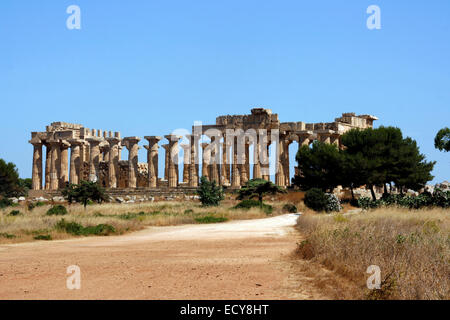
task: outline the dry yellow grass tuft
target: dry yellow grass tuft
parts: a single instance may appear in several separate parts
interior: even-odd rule
[[[372,211],[345,215],[340,214],[330,215],[308,214],[301,216],[298,221],[298,229],[305,235],[306,240],[299,244],[298,253],[302,258],[317,262],[354,284],[351,288],[335,298],[356,299],[450,299],[450,210],[439,209],[417,210],[413,211],[397,208],[384,208]],[[369,290],[365,284],[370,275],[365,272],[370,265],[378,265],[381,270],[381,290]]]

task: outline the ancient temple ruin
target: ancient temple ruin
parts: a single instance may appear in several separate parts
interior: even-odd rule
[[[138,154],[140,137],[134,136],[121,138],[120,133],[86,128],[82,125],[62,122],[53,122],[42,132],[32,132],[30,142],[33,146],[32,190],[59,190],[69,183],[78,184],[81,180],[97,181],[109,190],[118,189],[128,190],[139,188],[151,190],[193,188],[197,187],[201,176],[232,189],[239,188],[251,178],[263,178],[269,180],[273,172],[276,185],[286,187],[290,185],[289,159],[289,145],[295,141],[299,146],[311,144],[315,140],[335,144],[341,148],[340,136],[345,132],[353,128],[371,128],[376,117],[369,115],[356,115],[352,113],[345,113],[333,122],[325,123],[280,122],[278,116],[269,109],[255,108],[247,115],[236,115],[218,116],[214,125],[200,125],[196,123],[192,128],[192,134],[186,135],[186,144],[179,143],[183,137],[172,133],[163,137],[157,136],[144,136],[147,152],[147,161],[143,163],[138,162]],[[164,151],[164,176],[158,177],[158,159],[161,153],[160,146]],[[121,159],[121,152],[124,147],[128,150],[128,159]],[[180,147],[183,151],[183,157],[179,159]],[[275,151],[271,157],[269,150]],[[270,171],[270,167],[275,168],[275,172]],[[167,143],[159,145],[165,139]]]

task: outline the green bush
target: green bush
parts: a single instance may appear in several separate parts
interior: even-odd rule
[[[29,211],[32,211],[36,206],[36,204],[32,202],[28,203],[28,207],[27,205]]]
[[[247,210],[254,207],[257,207],[261,209],[267,214],[271,214],[273,210],[273,207],[270,205],[265,204],[257,200],[249,199],[247,199],[242,201],[233,207],[233,208],[238,209],[245,209]]]
[[[216,181],[210,182],[202,175],[199,187],[197,190],[197,193],[203,206],[218,206],[224,198],[223,191],[220,186],[216,184]]]
[[[191,209],[186,209],[184,212],[184,214],[192,214],[194,211]]]
[[[217,223],[224,222],[228,220],[228,218],[224,217],[216,217],[209,215],[211,216],[208,216],[196,218],[195,219],[196,222],[204,224],[209,223]]]
[[[296,206],[292,204],[285,204],[283,207],[283,212],[293,213],[297,213],[298,211]]]
[[[435,206],[438,207],[446,208],[450,207],[450,191],[444,192],[438,188],[433,194],[425,192],[417,196],[413,196],[396,194],[388,195],[380,199],[374,200],[370,198],[366,197],[362,197],[358,199],[358,206],[365,210],[372,209],[380,207],[392,206],[396,206],[403,207],[411,209],[418,209]]]
[[[63,219],[57,223],[55,227],[60,230],[64,231],[70,234],[77,235],[87,236],[88,235],[108,235],[117,232],[113,226],[106,224],[100,224],[96,226],[90,226],[84,227],[80,224],[75,222],[68,222]]]
[[[319,212],[326,211],[327,209],[328,198],[325,193],[321,190],[317,188],[313,188],[308,190],[305,194],[304,202],[307,207],[315,211]]]
[[[46,214],[49,215],[66,215],[68,213],[66,208],[62,205],[56,205],[54,206],[48,210]]]
[[[0,233],[0,237],[3,237],[9,239],[16,238],[16,236],[12,234],[4,233]]]
[[[21,214],[22,213],[18,210],[12,210],[9,214],[9,216],[16,216]]]
[[[249,199],[239,202],[237,205],[236,204],[234,208],[239,209],[249,209],[253,207],[260,207],[261,205],[261,203],[257,200]]]
[[[6,207],[14,205],[13,204],[13,203],[10,199],[6,198],[2,198],[1,200],[0,198],[0,209],[6,208]]]
[[[52,239],[51,235],[38,235],[33,238],[36,240],[44,240],[49,241],[47,240],[52,240]]]

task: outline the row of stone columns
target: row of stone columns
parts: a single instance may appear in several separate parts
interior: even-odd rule
[[[83,163],[88,159],[89,166],[89,181],[95,181],[99,179],[101,161],[108,163],[107,187],[112,188],[118,188],[119,165],[121,150],[124,145],[128,150],[128,174],[126,187],[131,188],[137,188],[138,166],[139,137],[127,137],[121,140],[118,136],[110,137],[89,136],[84,140],[78,139],[42,141],[36,137],[29,141],[33,146],[33,157],[32,178],[33,190],[45,189],[54,190],[64,187],[67,182],[78,184],[82,179]],[[245,137],[235,137],[229,142],[224,133],[222,143],[219,136],[211,136],[211,142],[200,145],[203,151],[201,175],[222,185],[238,188],[246,183],[250,177],[250,145],[253,145],[254,153],[253,178],[262,178],[269,181],[269,155],[270,137],[256,135],[255,141],[250,141]],[[324,130],[318,133],[306,132],[300,132],[292,134],[281,133],[276,143],[276,166],[275,183],[280,186],[289,186],[290,182],[289,161],[289,144],[296,140],[300,146],[309,144],[315,139],[328,143],[334,143],[339,145],[339,135],[332,131]],[[192,187],[198,187],[199,175],[199,135],[188,135],[189,144],[181,145],[184,151],[183,183]],[[173,188],[178,186],[178,158],[179,140],[183,137],[174,135],[165,135],[168,143],[162,146],[165,150],[165,163],[164,178],[167,182],[168,187]],[[163,137],[155,136],[144,136],[149,145],[144,146],[147,150],[148,177],[146,186],[150,188],[158,188],[158,157],[159,143]],[[42,146],[46,146],[45,172],[43,172]],[[243,152],[238,152],[238,144],[243,144]],[[85,159],[87,146],[89,158]],[[70,163],[68,150],[70,148]],[[45,185],[43,185],[45,173]]]

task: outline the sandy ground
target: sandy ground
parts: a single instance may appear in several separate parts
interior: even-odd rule
[[[298,215],[289,214],[270,218],[255,220],[235,221],[219,224],[164,227],[153,227],[124,236],[77,238],[70,240],[26,243],[0,246],[0,299],[299,299],[326,298],[314,289],[307,277],[296,271],[291,256],[300,237],[294,227]],[[81,271],[81,290],[69,290],[66,285],[67,269],[71,265],[78,265]]]

